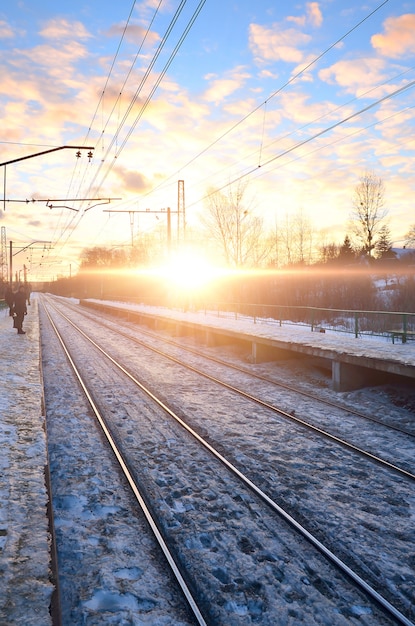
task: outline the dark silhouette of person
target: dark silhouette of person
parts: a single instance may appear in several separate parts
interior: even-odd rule
[[[11,287],[10,284],[8,284],[5,291],[4,295],[4,299],[9,308],[9,316],[12,316],[13,314],[14,295]]]
[[[26,300],[27,298],[26,290],[23,284],[19,286],[18,292],[14,294],[14,305],[13,309],[14,317],[14,327],[17,328],[17,334],[25,334],[22,328],[24,316],[27,314]]]

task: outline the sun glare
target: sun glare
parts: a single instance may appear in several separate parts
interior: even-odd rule
[[[195,291],[202,290],[208,286],[215,278],[219,277],[223,271],[198,254],[193,252],[187,252],[173,257],[167,265],[160,269],[161,273],[168,281],[171,286],[183,291]]]

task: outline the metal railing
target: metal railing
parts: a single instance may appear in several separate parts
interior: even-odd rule
[[[210,303],[204,305],[204,312],[226,317],[241,318],[250,318],[256,323],[264,323],[277,324],[281,326],[290,324],[309,327],[311,331],[332,331],[352,334],[357,338],[364,335],[393,337],[401,335],[403,342],[412,337],[415,332],[415,313],[380,311],[350,310],[295,306],[227,303]]]
[[[406,313],[398,311],[371,311],[339,309],[325,309],[316,307],[290,306],[268,304],[247,304],[218,302],[216,303],[205,303],[203,310],[205,314],[209,313],[222,317],[231,317],[235,319],[251,319],[254,323],[304,326],[309,328],[312,332],[316,331],[320,332],[331,331],[352,334],[356,338],[364,335],[378,337],[394,337],[401,336],[403,343],[414,336],[415,330],[415,313]]]
[[[256,304],[233,302],[207,302],[197,301],[187,302],[171,301],[167,304],[144,298],[128,298],[128,302],[152,306],[161,306],[182,311],[196,312],[235,319],[248,319],[256,323],[303,326],[309,328],[313,332],[322,332],[329,331],[346,333],[352,335],[356,338],[364,336],[385,337],[393,340],[397,337],[401,337],[403,344],[409,339],[415,339],[415,313],[390,311],[375,311],[336,309],[301,306],[295,306],[272,304]],[[104,299],[112,300],[121,299],[109,297]]]

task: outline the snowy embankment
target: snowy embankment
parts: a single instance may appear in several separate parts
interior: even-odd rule
[[[0,396],[0,514],[0,625],[48,626],[51,622],[49,607],[54,587],[50,581],[50,537],[48,531],[47,507],[48,499],[44,475],[47,459],[41,374],[39,367],[39,329],[37,301],[34,297],[24,323],[26,335],[17,335],[7,309],[0,311],[0,336],[2,392]]]

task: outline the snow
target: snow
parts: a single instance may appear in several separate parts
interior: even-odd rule
[[[0,401],[0,443],[2,450],[0,467],[0,624],[34,626],[47,626],[52,623],[49,610],[53,586],[50,580],[50,537],[47,524],[46,509],[48,501],[44,470],[48,460],[44,426],[43,391],[40,364],[38,302],[35,294],[24,323],[27,335],[18,336],[12,325],[7,309],[0,310],[0,346],[2,358],[0,362],[3,385]],[[288,326],[254,322],[248,319],[235,319],[192,311],[185,312],[149,306],[110,302],[106,305],[145,311],[157,315],[194,321],[214,327],[236,329],[242,332],[352,354],[396,359],[415,366],[415,343],[397,344],[367,337],[357,338],[334,333],[313,333],[303,327]],[[104,611],[136,610],[138,598],[128,593],[122,594],[103,589],[97,589],[84,606],[92,611]],[[68,511],[68,517],[58,520],[58,524],[70,527],[73,519],[86,515],[82,496],[68,494],[59,506]],[[96,502],[96,507],[88,510],[92,523],[97,516],[117,515],[117,506]],[[117,571],[119,580],[135,580],[141,575],[138,568],[120,566]],[[351,608],[355,615],[363,615],[368,609],[356,605]],[[66,404],[56,388],[55,404]],[[151,598],[142,598],[143,607],[146,602],[150,611]],[[95,538],[92,532],[87,539],[93,547]],[[103,570],[102,575],[104,579],[108,576]],[[235,607],[236,612],[246,609]],[[415,507],[410,514],[415,517]]]
[[[2,391],[0,398],[0,443],[2,452],[0,464],[0,623],[10,625],[23,623],[27,626],[48,626],[51,622],[49,607],[53,587],[49,579],[50,541],[47,524],[46,509],[48,500],[44,471],[47,461],[46,443],[42,402],[42,385],[39,367],[39,326],[36,300],[34,300],[25,319],[26,335],[17,335],[7,309],[0,310],[0,336]],[[24,614],[24,623],[20,620]]]
[[[218,313],[199,311],[184,311],[138,304],[91,299],[87,301],[103,304],[108,307],[121,308],[125,310],[145,312],[155,317],[166,318],[178,320],[186,320],[213,328],[228,329],[264,338],[280,340],[287,343],[319,348],[325,351],[364,357],[384,359],[415,366],[415,341],[411,340],[404,344],[398,343],[392,344],[391,339],[387,337],[376,337],[369,335],[362,335],[356,338],[352,335],[333,331],[319,332],[312,332],[310,327],[283,322],[281,327],[278,322],[264,319],[254,321],[253,318],[238,316],[228,313],[222,313],[220,317]]]

